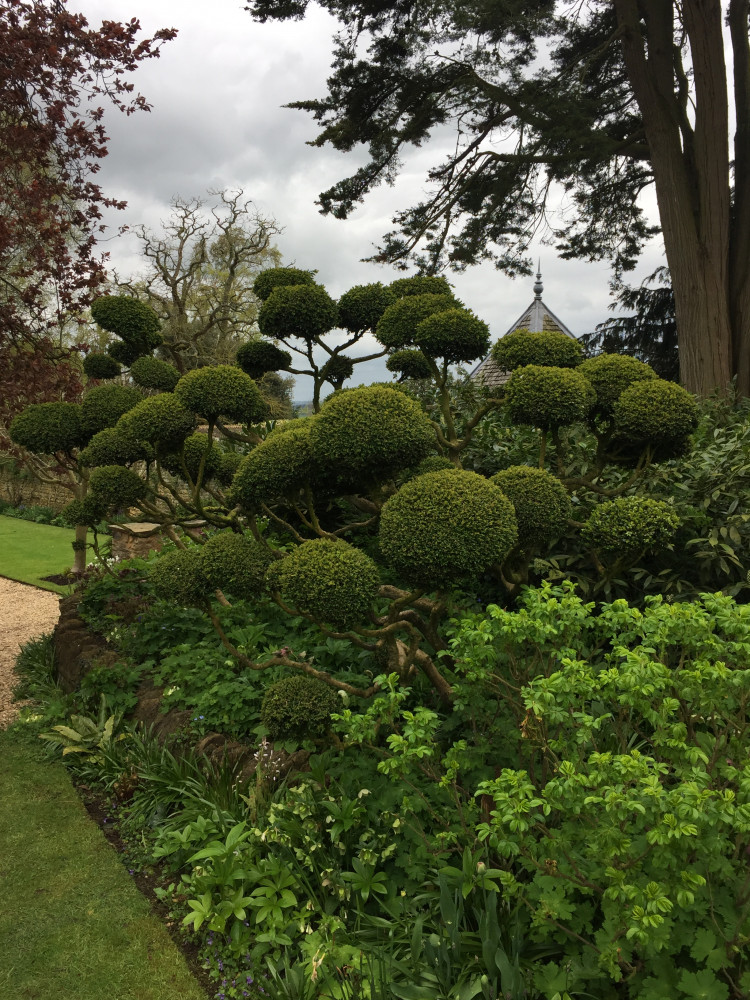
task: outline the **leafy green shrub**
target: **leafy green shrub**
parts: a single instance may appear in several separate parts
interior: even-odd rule
[[[105,465],[127,465],[153,456],[153,451],[150,446],[139,442],[123,433],[119,427],[108,427],[94,435],[85,447],[81,451],[79,457],[80,461],[83,466],[93,467]]]
[[[315,284],[277,286],[261,306],[258,317],[259,326],[262,334],[272,340],[292,337],[299,338],[309,342],[333,329],[337,325],[338,315],[336,304],[323,287]]]
[[[181,452],[168,453],[162,457],[162,466],[175,476],[184,477],[183,468],[183,463],[193,483],[197,481],[198,474],[202,461],[204,466],[203,471],[203,483],[219,475],[222,465],[223,454],[216,445],[209,448],[208,434],[197,432],[187,437],[183,444]]]
[[[182,376],[175,388],[174,394],[186,408],[210,421],[214,421],[223,415],[244,423],[254,423],[262,419],[266,412],[266,404],[254,381],[236,366],[218,365],[193,370]]]
[[[81,405],[81,424],[85,435],[87,439],[104,429],[114,427],[122,415],[130,410],[143,399],[142,393],[135,387],[113,384],[93,388],[88,391],[83,398]]]
[[[408,349],[394,351],[386,360],[386,367],[389,371],[399,374],[408,379],[426,379],[431,377],[432,373],[428,360],[420,350]]]
[[[135,384],[143,388],[157,390],[165,392],[172,392],[180,378],[180,373],[173,365],[149,356],[144,356],[135,360],[130,367],[130,375]]]
[[[699,413],[696,401],[692,395],[675,383],[660,379],[652,379],[634,383],[622,392],[613,409],[614,421],[619,437],[626,442],[634,442],[651,445],[662,457],[680,452],[698,423]]]
[[[339,326],[353,334],[375,329],[386,308],[398,298],[392,289],[379,283],[372,283],[352,287],[342,295],[338,302]]]
[[[192,432],[195,422],[194,416],[180,401],[174,394],[164,393],[143,400],[121,417],[117,424],[117,430],[125,436],[137,441],[161,446],[164,450],[174,450]]]
[[[218,468],[215,474],[217,479],[223,486],[229,486],[237,472],[244,456],[235,452],[219,452],[219,463]]]
[[[529,365],[560,368],[574,368],[580,364],[583,359],[583,349],[579,342],[558,331],[532,332],[526,329],[519,329],[501,338],[492,348],[492,357],[496,364],[505,371],[512,371]]]
[[[571,515],[571,501],[567,491],[559,479],[543,469],[526,466],[514,466],[496,473],[491,479],[512,502],[518,523],[519,543],[522,547],[535,546],[546,542],[555,535],[562,534],[566,527],[566,521]]]
[[[341,540],[316,539],[302,543],[291,553],[271,567],[271,583],[300,611],[311,615],[317,620],[340,629],[349,629],[361,624],[366,618],[377,592],[380,581],[377,566],[365,553]]]
[[[594,391],[587,379],[576,370],[561,367],[529,365],[515,369],[506,385],[506,407],[512,423],[527,424],[546,430],[578,422],[586,418],[595,401]]]
[[[199,563],[207,584],[212,589],[220,588],[241,599],[249,599],[257,597],[264,589],[266,573],[271,560],[268,548],[251,537],[224,531],[213,536],[200,548]]]
[[[376,327],[375,336],[384,347],[392,349],[400,349],[412,344],[419,323],[435,313],[455,309],[457,304],[455,299],[450,294],[415,294],[398,300],[388,307],[384,312]]]
[[[324,736],[330,727],[331,715],[341,709],[341,702],[331,687],[314,677],[301,675],[284,678],[268,687],[265,693],[261,710],[261,721],[268,731],[271,740],[299,739],[316,739]]]
[[[611,416],[614,406],[624,391],[636,382],[657,379],[656,372],[648,365],[631,356],[611,354],[601,354],[596,357],[584,360],[578,369],[590,382],[596,393],[595,413],[607,417]]]
[[[92,317],[101,328],[118,336],[120,340],[109,345],[107,352],[113,359],[129,366],[140,357],[150,353],[164,341],[159,332],[160,322],[156,314],[150,307],[131,297],[119,295],[120,296],[103,296],[95,300],[91,306]]]
[[[129,507],[143,499],[147,492],[147,486],[143,479],[130,469],[116,465],[96,467],[91,474],[89,482],[90,491],[95,501],[107,509],[115,507]]]
[[[670,504],[640,496],[627,496],[600,503],[594,509],[581,530],[582,539],[600,552],[628,554],[664,547],[672,541],[680,523],[680,519]]]
[[[312,476],[314,468],[313,453],[310,438],[312,419],[292,423],[283,433],[273,433],[242,459],[232,482],[231,495],[233,502],[241,505],[248,510],[256,510],[262,504],[289,497],[298,492],[306,480]]]
[[[198,605],[202,606],[211,590],[203,572],[200,549],[195,548],[170,552],[160,556],[150,568],[149,582],[154,594],[163,600],[186,606]]]
[[[61,402],[52,402],[30,405],[12,420],[9,430],[10,437],[13,442],[37,454],[53,454],[57,452],[70,453],[84,442],[86,436],[82,426],[81,415],[81,407],[77,404]]]
[[[416,346],[433,357],[439,357],[450,363],[470,362],[484,356],[489,348],[490,334],[488,326],[467,309],[453,308],[429,316],[418,324],[413,339]]]
[[[429,294],[452,296],[452,289],[446,278],[438,275],[415,275],[407,278],[395,279],[389,286],[390,290],[398,297],[415,296]]]
[[[263,301],[267,300],[276,287],[296,285],[310,285],[315,283],[313,273],[295,268],[271,268],[263,271],[256,278],[253,285],[253,290],[256,296]]]
[[[353,374],[355,362],[350,358],[342,354],[338,354],[331,357],[321,369],[321,374],[329,382],[334,385],[339,385],[348,379]]]
[[[290,353],[281,349],[274,344],[266,340],[259,339],[246,342],[237,350],[236,361],[237,365],[252,379],[257,380],[267,373],[287,369],[291,363],[292,359]]]
[[[77,499],[73,500],[62,509],[61,516],[66,523],[72,527],[81,526],[92,528],[97,527],[106,515],[106,507],[102,500],[93,493],[89,493],[83,500]]]
[[[119,363],[108,354],[98,353],[88,353],[84,359],[83,364],[83,371],[90,379],[111,379],[117,377],[121,372],[121,367]]]
[[[414,473],[417,476],[432,472],[444,470],[451,470],[456,471],[456,466],[452,463],[450,459],[442,455],[430,455],[421,461],[415,468]]]
[[[497,486],[473,472],[446,469],[420,476],[406,483],[382,508],[379,538],[380,548],[386,560],[405,578],[432,589],[481,572],[502,561],[518,539],[518,530],[512,504]]]

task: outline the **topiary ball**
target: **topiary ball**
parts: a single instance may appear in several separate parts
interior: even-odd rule
[[[117,428],[106,428],[92,437],[84,449],[80,452],[79,459],[82,465],[89,467],[94,467],[108,465],[128,465],[134,462],[153,458],[153,449],[125,435]]]
[[[172,392],[180,378],[180,373],[173,365],[149,356],[139,358],[132,363],[130,370],[130,375],[135,384],[143,388],[167,392]]]
[[[121,416],[142,401],[143,395],[138,388],[116,384],[111,384],[90,389],[83,398],[81,405],[81,425],[87,439],[106,428],[113,428]]]
[[[493,361],[503,370],[510,371],[530,365],[564,368],[573,368],[579,365],[583,359],[583,349],[580,343],[559,331],[532,332],[526,329],[519,329],[503,337],[493,345],[492,352]]]
[[[619,439],[638,448],[650,444],[664,456],[681,451],[690,435],[698,424],[699,412],[697,404],[693,396],[679,385],[658,378],[637,382],[623,391],[613,408],[614,423]]]
[[[613,407],[625,389],[638,382],[657,379],[657,373],[648,365],[631,356],[614,354],[601,354],[595,357],[583,361],[578,370],[589,380],[596,393],[595,413],[606,418],[612,415]]]
[[[83,371],[90,379],[111,379],[117,377],[121,372],[121,366],[114,358],[107,354],[101,353],[88,353],[83,362]]]
[[[107,348],[107,353],[117,364],[129,367],[139,358],[151,353],[139,346],[135,346],[119,340],[109,344]]]
[[[237,472],[244,456],[236,452],[219,452],[220,457],[219,462],[219,467],[216,473],[217,480],[224,486],[229,486]]]
[[[361,479],[374,480],[415,464],[434,450],[435,436],[431,422],[418,403],[395,389],[376,386],[370,386],[341,391],[329,398],[311,425],[310,438],[314,457],[323,466],[331,467],[344,482]]]
[[[253,291],[256,296],[263,301],[267,300],[273,291],[278,287],[297,285],[310,285],[315,284],[313,273],[295,268],[270,268],[260,273],[256,278],[253,285]]]
[[[322,368],[321,373],[329,383],[335,386],[339,386],[345,381],[353,375],[355,363],[354,360],[342,354],[338,354],[331,357]]]
[[[82,500],[76,499],[70,502],[61,512],[61,517],[72,527],[81,526],[94,529],[106,516],[106,506],[98,502],[97,498],[89,494]]]
[[[317,621],[345,631],[361,624],[366,618],[379,587],[380,579],[376,564],[362,551],[341,540],[315,539],[301,544],[275,566],[272,578],[278,586],[284,598],[293,604],[299,611],[310,615]]]
[[[382,509],[379,538],[381,551],[391,566],[406,579],[430,589],[449,585],[461,579],[484,571],[494,564],[502,562],[517,540],[518,532],[513,505],[497,486],[473,472],[446,469],[420,476],[407,483],[385,503]]]
[[[600,503],[592,512],[581,530],[582,540],[598,551],[618,555],[634,555],[642,551],[662,548],[671,542],[680,523],[680,519],[671,506],[664,502],[638,496],[628,496]]]
[[[175,387],[174,394],[187,409],[212,422],[222,416],[244,423],[256,423],[266,415],[266,404],[254,381],[234,365],[217,365],[193,370],[182,376]]]
[[[143,346],[149,351],[163,342],[159,332],[161,324],[157,315],[149,306],[132,297],[121,295],[114,296],[102,296],[91,303],[91,313],[94,320],[101,328],[118,336],[125,342],[133,346]]]
[[[315,464],[310,437],[311,428],[315,418],[295,422],[281,433],[273,433],[243,458],[232,483],[230,494],[231,502],[239,505],[249,511],[257,510],[262,504],[293,497],[314,474]]]
[[[209,593],[213,590],[207,582],[202,570],[199,547],[170,552],[159,557],[151,569],[149,579],[152,589],[158,598],[184,606],[205,606]]]
[[[164,452],[173,451],[192,431],[195,424],[194,416],[173,393],[164,393],[143,400],[121,417],[117,424],[117,429],[126,437],[157,446]]]
[[[453,297],[452,288],[445,277],[436,275],[416,275],[411,277],[394,280],[390,285],[390,289],[398,298],[428,294],[447,295]]]
[[[124,467],[116,465],[96,467],[91,474],[89,482],[89,488],[95,502],[99,504],[107,510],[118,507],[126,508],[136,504],[145,497],[148,491],[147,485],[136,472]]]
[[[260,308],[258,322],[262,335],[273,340],[283,340],[291,337],[310,342],[334,328],[339,320],[336,303],[322,286],[314,284],[276,287]]]
[[[456,308],[456,301],[451,295],[419,294],[405,297],[396,301],[385,310],[375,330],[375,337],[385,347],[391,349],[401,349],[413,343],[416,331],[419,324],[433,314]]]
[[[10,437],[13,442],[33,453],[51,455],[58,452],[70,453],[84,442],[86,438],[82,425],[80,405],[62,402],[45,403],[29,405],[11,421],[9,432]]]
[[[288,369],[292,359],[290,352],[279,349],[275,344],[261,339],[247,342],[238,349],[236,359],[237,365],[249,376],[255,380],[261,379],[265,373]]]
[[[414,344],[428,355],[442,358],[449,363],[457,363],[468,362],[485,356],[489,348],[490,335],[488,326],[467,309],[456,308],[439,312],[428,317],[419,323],[414,334]]]
[[[513,504],[518,525],[519,544],[524,548],[544,543],[565,530],[567,520],[571,514],[571,501],[568,493],[558,478],[543,469],[526,466],[512,466],[493,475],[490,481],[497,485]]]
[[[390,371],[398,374],[407,379],[429,379],[433,374],[428,360],[420,350],[408,349],[394,351],[386,360],[386,368]]]
[[[266,691],[262,703],[260,717],[272,741],[290,739],[319,739],[325,736],[330,727],[331,715],[341,710],[341,702],[333,689],[321,680],[307,675],[298,675],[285,678],[271,685]]]
[[[423,475],[429,472],[433,472],[445,470],[454,471],[459,471],[449,458],[443,455],[430,455],[419,463],[415,470],[415,475]]]
[[[258,597],[264,589],[267,570],[271,560],[268,548],[250,536],[236,534],[230,531],[223,531],[210,538],[200,549],[199,562],[207,584],[213,590],[218,588],[239,599],[248,600]]]
[[[529,365],[515,370],[506,384],[506,406],[509,417],[514,424],[529,424],[545,430],[578,422],[585,419],[595,403],[595,393],[587,379],[575,369]]]
[[[193,483],[197,481],[198,474],[201,463],[205,456],[202,482],[206,482],[218,475],[222,465],[223,454],[215,444],[209,449],[208,434],[197,432],[185,439],[180,450],[164,455],[161,460],[164,468],[172,474],[180,478],[185,479],[183,462]]]
[[[367,330],[374,330],[384,312],[397,298],[392,289],[379,283],[374,283],[365,285],[355,286],[343,294],[338,303],[339,325],[344,329],[355,334],[360,334]]]

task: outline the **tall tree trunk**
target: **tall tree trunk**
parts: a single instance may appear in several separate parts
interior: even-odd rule
[[[730,304],[733,335],[733,357],[738,391],[745,396],[750,396],[750,46],[748,39],[749,0],[730,0],[728,18],[733,51],[733,81],[736,118],[734,184],[734,200],[730,246]]]

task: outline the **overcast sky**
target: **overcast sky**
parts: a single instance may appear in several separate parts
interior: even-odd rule
[[[111,142],[99,178],[106,194],[129,202],[126,211],[113,213],[112,224],[155,228],[168,216],[171,197],[204,197],[208,189],[242,188],[264,215],[273,216],[284,231],[277,241],[285,263],[319,271],[318,278],[336,298],[354,284],[390,280],[398,274],[392,269],[361,262],[390,227],[391,215],[422,198],[426,169],[442,157],[432,144],[412,152],[395,187],[381,187],[345,222],[320,215],[315,201],[319,193],[354,170],[362,158],[304,144],[316,136],[316,125],[307,113],[283,108],[290,101],[325,95],[335,21],[312,5],[304,22],[256,24],[237,0],[69,0],[68,8],[82,12],[97,28],[102,19],[124,21],[137,17],[148,34],[161,27],[176,27],[179,36],[163,47],[161,58],[142,65],[131,79],[154,107],[150,114],[106,115]],[[558,260],[553,247],[539,244],[533,253],[541,258],[545,302],[577,336],[590,331],[609,315],[608,265]],[[533,278],[509,279],[487,264],[448,278],[463,302],[489,324],[494,340],[503,334],[533,298]],[[134,276],[140,267],[136,241],[126,235],[105,244],[120,276]],[[368,382],[391,377],[380,360],[356,368],[355,382]],[[663,262],[660,245],[652,246],[631,280],[639,280]],[[298,378],[294,396],[301,401],[312,394],[304,379]],[[373,345],[362,343],[358,354],[370,353]]]

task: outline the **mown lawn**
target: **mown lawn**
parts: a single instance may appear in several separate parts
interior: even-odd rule
[[[37,759],[36,752],[8,732],[0,732],[0,895],[0,996],[44,1000],[205,1000],[205,994],[189,972],[182,956],[131,880],[97,826],[90,820],[63,767]]]
[[[16,518],[0,516],[0,575],[18,581],[61,593],[66,592],[66,588],[44,581],[43,577],[64,573],[71,567],[73,559],[72,543],[75,535],[74,530],[55,526],[35,523]]]

